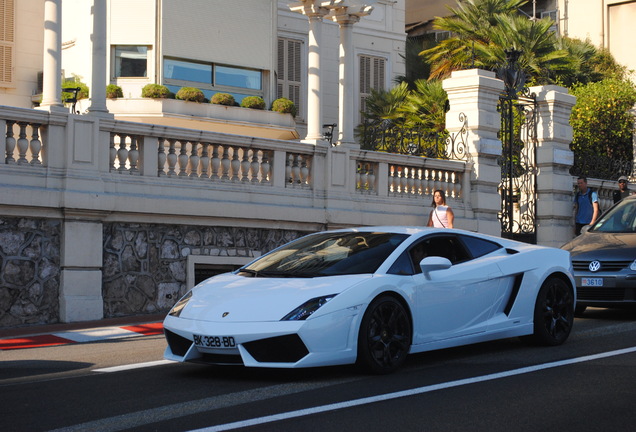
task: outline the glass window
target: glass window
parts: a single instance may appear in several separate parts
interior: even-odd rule
[[[502,246],[494,242],[470,236],[460,236],[463,242],[469,250],[473,258],[477,258],[485,255],[501,248]]]
[[[115,71],[114,73],[115,77],[147,77],[147,56],[148,46],[115,46],[114,55],[115,59],[114,64]]]
[[[286,245],[268,254],[239,270],[239,274],[246,276],[263,277],[311,277],[355,274],[374,273],[377,269],[408,235],[402,234],[375,232],[340,232],[336,233],[321,233],[304,237]]]
[[[169,79],[185,81],[189,81],[201,83],[212,84],[212,65],[208,64],[169,59],[164,59],[164,78]]]
[[[216,85],[230,86],[256,90],[261,90],[262,86],[262,75],[260,71],[246,69],[226,66],[216,66],[215,71]]]

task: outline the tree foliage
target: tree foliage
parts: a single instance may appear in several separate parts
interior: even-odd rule
[[[570,122],[573,128],[573,141],[570,147],[576,152],[590,152],[594,154],[621,160],[631,160],[633,156],[633,147],[634,119],[630,111],[636,103],[636,87],[628,81],[624,81],[616,78],[609,78],[604,80],[574,87],[572,93],[577,97],[577,101],[572,111]]]

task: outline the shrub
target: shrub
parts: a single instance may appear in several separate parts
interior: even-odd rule
[[[571,93],[577,98],[570,119],[573,130],[573,140],[570,148],[575,152],[588,152],[592,154],[607,156],[614,159],[633,160],[633,116],[630,111],[636,102],[636,87],[629,81],[610,78],[601,81],[574,87]]]
[[[176,93],[176,99],[187,101],[199,102],[203,102],[205,99],[204,93],[200,89],[192,87],[183,87]]]
[[[243,99],[240,106],[242,107],[262,110],[265,109],[266,104],[262,97],[257,96],[248,96]]]
[[[236,104],[234,97],[230,94],[226,93],[217,93],[212,96],[210,103],[228,106],[235,106]]]
[[[121,87],[113,84],[109,84],[106,88],[106,97],[109,98],[113,99],[118,98],[122,98],[123,96],[123,92]]]
[[[170,94],[169,90],[166,86],[158,84],[146,84],[142,89],[142,97],[147,98],[169,98]]]
[[[271,110],[281,113],[290,113],[294,118],[297,113],[297,109],[293,101],[286,98],[279,98],[272,102]]]
[[[64,81],[61,86],[62,90],[62,94],[61,96],[63,101],[64,101],[73,97],[73,93],[67,92],[63,89],[77,88],[81,88],[77,93],[77,100],[84,99],[89,97],[89,89],[87,85],[79,80],[77,76],[75,79],[71,80]]]

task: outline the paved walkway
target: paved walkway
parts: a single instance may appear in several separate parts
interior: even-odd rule
[[[156,335],[164,333],[162,323],[165,314],[158,315],[144,315],[107,319],[96,321],[73,323],[65,323],[4,329],[0,329],[0,350],[21,349],[106,340],[148,335]]]

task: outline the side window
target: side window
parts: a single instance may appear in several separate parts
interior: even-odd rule
[[[391,267],[388,271],[387,274],[403,275],[407,275],[409,276],[415,274],[414,267],[411,261],[411,257],[409,255],[409,251],[404,251]]]
[[[421,259],[427,256],[440,256],[449,259],[453,265],[470,259],[470,256],[462,243],[458,239],[456,236],[439,235],[426,238],[422,243],[425,245],[424,249],[421,253]]]
[[[460,237],[463,243],[465,244],[473,258],[477,258],[485,255],[502,248],[503,247],[499,244],[491,241],[470,236],[461,235]]]

